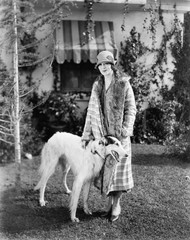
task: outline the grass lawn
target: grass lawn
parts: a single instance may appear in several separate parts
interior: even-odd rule
[[[105,218],[100,218],[100,213],[104,210],[106,203],[106,199],[99,194],[99,191],[92,186],[89,201],[89,205],[94,214],[91,216],[85,215],[82,209],[82,199],[80,198],[77,215],[81,219],[80,223],[71,223],[68,209],[69,197],[63,194],[61,186],[61,172],[59,167],[49,181],[46,192],[46,199],[49,203],[47,207],[41,208],[38,204],[38,191],[34,193],[33,189],[39,178],[37,171],[40,163],[39,156],[31,160],[23,160],[22,167],[22,190],[20,195],[16,194],[14,183],[15,179],[15,166],[13,163],[5,165],[0,165],[0,192],[1,196],[0,203],[0,239],[5,240],[9,239],[14,240],[56,240],[60,239],[77,240],[102,240],[100,239],[115,240],[190,240],[190,181],[186,178],[190,173],[190,164],[185,163],[181,160],[167,157],[164,153],[164,147],[155,145],[141,145],[135,144],[133,147],[133,173],[135,186],[131,193],[123,195],[121,203],[122,207],[122,214],[118,221],[111,223]],[[72,183],[72,173],[69,176],[69,187]]]

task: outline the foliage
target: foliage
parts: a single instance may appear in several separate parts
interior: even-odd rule
[[[39,83],[32,83],[32,73],[36,66],[47,60],[50,61],[47,68],[42,75],[42,77],[39,81],[46,75],[50,68],[53,57],[54,59],[54,54],[53,50],[48,56],[41,57],[37,51],[43,45],[47,38],[51,37],[53,38],[54,29],[61,20],[70,13],[69,7],[69,3],[63,0],[55,1],[49,0],[52,4],[51,10],[41,15],[36,15],[34,7],[36,3],[36,0],[1,0],[0,3],[2,17],[0,23],[0,28],[5,30],[4,38],[1,43],[1,48],[6,49],[6,52],[14,56],[14,66],[10,70],[11,82],[8,83],[11,89],[5,98],[7,105],[3,105],[3,112],[8,112],[7,116],[11,122],[10,126],[15,126],[11,130],[11,134],[14,134],[15,148],[15,158],[20,163],[20,130],[19,128],[21,119],[25,114],[28,109],[26,96],[36,88]],[[51,27],[50,31],[45,33],[45,36],[40,39],[35,38],[37,31],[42,31],[46,24],[49,24]],[[26,86],[21,83],[21,71],[27,71]],[[7,83],[6,81],[2,88],[7,88]],[[3,119],[4,123],[6,119]],[[17,63],[18,59],[19,66]]]
[[[45,102],[34,109],[34,118],[37,117],[38,119],[37,128],[40,132],[44,132],[44,139],[47,140],[51,135],[57,131],[65,131],[73,133],[79,135],[81,135],[83,127],[84,121],[84,117],[80,117],[78,110],[79,108],[76,102],[75,97],[74,95],[59,93],[61,92],[51,92],[49,96]],[[42,97],[38,97],[40,101],[40,99]]]
[[[129,74],[132,78],[131,82],[136,98],[138,111],[139,110],[141,109],[144,102],[149,95],[150,93],[150,81],[152,72],[151,69],[147,69],[145,68],[145,64],[138,61],[142,55],[143,56],[147,51],[147,49],[140,39],[140,34],[138,33],[137,32],[135,27],[133,27],[130,32],[130,36],[127,38],[125,42],[121,42],[121,50],[119,54],[120,64],[121,65],[123,70]]]
[[[189,127],[185,126],[182,122],[179,127],[178,130],[178,134],[173,134],[170,139],[169,138],[166,142],[167,148],[167,153],[175,156],[182,157],[183,160],[186,161],[190,162],[190,158],[189,156],[190,150],[189,146],[190,147],[189,143],[190,141],[188,134],[189,130],[190,132],[190,127],[188,126]]]
[[[124,31],[125,31],[125,26],[126,16],[129,11],[129,5],[128,0],[125,0],[123,11],[123,22],[121,26],[121,30]]]
[[[190,76],[189,66],[190,64],[190,49],[189,42],[190,40],[189,35],[190,27],[189,23],[190,17],[189,13],[186,13],[184,20],[184,35],[183,44],[182,46],[178,40],[176,45],[171,45],[172,53],[175,58],[174,64],[175,68],[173,72],[174,80],[174,85],[170,91],[170,95],[178,101],[181,105],[181,107],[177,113],[177,117],[179,124],[177,133],[175,132],[171,139],[167,142],[168,148],[168,152],[172,153],[176,155],[182,155],[184,160],[190,162],[190,122],[190,80],[189,82]]]
[[[32,123],[31,113],[26,113],[23,117],[21,121],[21,149],[22,157],[24,157],[28,153],[32,155],[33,156],[39,155],[41,150],[44,143],[43,138],[43,133],[41,134],[35,129]],[[7,141],[9,140],[11,144],[7,144],[5,141],[1,142],[0,155],[0,163],[13,162],[14,160],[14,150],[13,137],[7,137]]]
[[[160,5],[156,8],[149,8],[150,18],[144,19],[144,29],[147,30],[147,34],[150,34],[152,39],[152,47],[150,48],[145,45],[141,40],[141,34],[136,31],[135,27],[133,27],[128,38],[123,42],[121,42],[120,63],[124,71],[128,73],[131,77],[131,83],[135,94],[138,112],[135,124],[134,135],[133,139],[135,142],[156,143],[166,144],[170,150],[175,148],[178,153],[184,152],[188,145],[184,133],[188,130],[189,122],[189,111],[190,107],[189,100],[190,87],[189,76],[189,50],[188,41],[185,41],[182,48],[182,24],[177,17],[176,11],[174,11],[174,21],[170,29],[167,29]],[[169,50],[174,58],[174,64],[173,79],[171,79],[174,85],[171,90],[164,82],[165,75],[171,72],[165,67],[168,61],[168,54]],[[164,33],[159,47],[155,47],[158,45],[156,38],[158,24],[162,27]],[[148,66],[144,63],[146,58],[150,54],[154,55],[154,60]],[[152,92],[156,93],[156,99],[151,97],[150,93]],[[149,105],[145,108],[145,104]]]
[[[12,80],[11,76],[10,76],[4,63],[0,57],[0,141],[1,143],[4,142],[4,144],[12,144],[13,142],[13,124],[11,120],[11,112],[13,101],[10,97],[13,91]]]
[[[189,35],[190,29],[189,20],[190,22],[190,15],[188,12],[185,16],[185,21],[184,25],[185,27],[184,38],[184,42],[182,47],[176,49],[174,45],[172,49],[175,56],[175,60],[174,65],[175,63],[175,68],[173,72],[174,76],[174,83],[175,83],[171,90],[171,92],[177,99],[182,105],[183,107],[180,118],[182,119],[180,120],[186,124],[186,125],[190,125],[190,80],[189,82],[190,76],[190,72],[189,68],[190,64],[190,47],[189,43],[190,39]]]
[[[174,21],[170,29],[166,31],[166,25],[161,9],[160,5],[158,9],[150,8],[150,18],[149,22],[147,17],[144,21],[144,27],[147,31],[147,34],[151,34],[152,42],[152,47],[148,47],[141,39],[141,34],[137,32],[135,27],[132,28],[130,32],[130,36],[126,38],[126,40],[121,43],[120,60],[120,64],[125,72],[129,74],[132,78],[131,84],[132,84],[136,97],[138,109],[142,109],[141,108],[144,102],[147,102],[148,97],[154,90],[154,93],[161,97],[165,97],[162,95],[168,91],[167,86],[164,82],[164,79],[170,71],[166,68],[166,64],[168,61],[168,51],[170,50],[172,54],[174,48],[177,53],[182,45],[182,40],[181,35],[182,29],[182,25],[177,16],[174,12]],[[155,48],[156,42],[157,27],[159,26],[160,22],[163,29],[163,34],[161,42],[159,47]],[[147,64],[146,61],[147,56],[149,56],[153,59],[151,63]]]
[[[44,143],[43,138],[43,133],[40,134],[35,128],[33,125],[32,120],[32,112],[28,112],[30,113],[25,114],[22,119],[21,122],[21,134],[22,152],[22,153],[24,157],[26,153],[29,153],[33,155],[31,156],[36,156],[40,154],[42,147]]]
[[[135,142],[142,143],[155,143],[166,144],[166,142],[168,142],[172,139],[175,134],[176,137],[179,133],[179,123],[177,119],[177,112],[180,110],[181,106],[178,102],[174,101],[168,101],[151,99],[151,102],[150,102],[148,107],[137,114],[137,117],[134,131],[135,139],[134,137]]]

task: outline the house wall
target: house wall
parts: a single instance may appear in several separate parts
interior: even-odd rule
[[[129,11],[126,15],[125,24],[125,30],[126,31],[122,32],[121,27],[123,20],[123,9],[125,1],[123,0],[101,0],[102,3],[96,4],[94,6],[94,10],[93,19],[100,21],[113,21],[114,25],[114,33],[116,44],[119,51],[120,47],[120,42],[125,40],[129,35],[129,33],[133,26],[135,26],[138,32],[141,33],[142,39],[147,45],[151,45],[151,40],[146,31],[143,27],[143,22],[145,18],[150,16],[146,10],[149,7],[149,3],[154,3],[156,0],[132,0],[129,1]],[[173,21],[173,6],[176,1],[177,3],[177,14],[179,19],[183,22],[184,12],[190,11],[190,0],[161,0],[162,6],[164,10],[164,19],[167,24],[167,28],[170,28],[171,24]],[[34,71],[33,76],[33,81],[37,81],[40,82],[39,87],[39,94],[43,91],[48,91],[52,90],[53,86],[53,75],[50,67],[51,61],[46,61]],[[72,20],[85,20],[86,13],[84,6],[84,1],[80,0],[77,0],[78,7],[72,7],[71,11],[71,15],[68,16],[67,19]],[[47,39],[46,42],[39,46],[39,51],[43,57],[47,56],[51,53],[53,48],[53,44],[52,39]],[[11,69],[12,65],[12,59],[10,55],[4,49],[0,52],[4,61],[7,65],[8,69]],[[157,30],[157,44],[159,45],[161,38],[163,32],[161,26]],[[44,33],[48,31],[48,26],[45,26],[45,28],[40,30],[37,35],[38,39],[42,37]],[[42,4],[38,9],[39,13],[43,12],[47,9],[47,5]],[[149,56],[144,60],[149,64],[152,60],[154,56]],[[169,57],[168,67],[172,70],[172,57]],[[80,103],[82,110],[86,103]],[[165,78],[169,85],[170,84],[168,80],[170,76]],[[148,4],[144,5],[146,1]],[[41,0],[40,3],[44,3]]]
[[[114,35],[116,43],[119,51],[120,49],[120,43],[126,39],[129,35],[129,33],[133,26],[135,26],[138,32],[141,33],[142,40],[150,47],[151,41],[150,35],[147,34],[147,30],[143,29],[143,22],[146,17],[149,18],[149,13],[143,9],[148,8],[148,5],[141,5],[137,7],[137,5],[129,5],[129,11],[126,15],[125,24],[125,31],[122,32],[121,27],[123,20],[123,4],[103,4],[99,3],[99,4],[94,5],[93,18],[94,21],[113,21],[114,25]],[[82,1],[78,1],[78,8],[72,7],[71,15],[66,18],[69,20],[85,20],[86,13],[85,12],[84,3],[79,4]],[[174,17],[173,10],[174,10],[173,5],[164,5],[165,11],[163,14],[168,29],[170,29]],[[39,92],[46,90],[51,90],[53,85],[53,77],[50,71],[49,74],[42,80],[39,88]],[[159,45],[162,38],[163,31],[161,24],[157,30],[157,45]],[[184,12],[180,10],[177,15],[181,22],[183,22]],[[172,58],[170,55],[167,68],[168,66],[172,70],[173,66],[172,62]],[[149,64],[152,60],[154,56],[150,56],[143,60]],[[35,71],[34,76],[35,77],[39,75],[42,69],[40,68]],[[172,76],[166,76],[166,81],[171,86],[171,81],[167,80]],[[49,51],[45,48],[45,55]],[[47,45],[51,46],[51,40]],[[170,3],[173,4],[173,2]]]

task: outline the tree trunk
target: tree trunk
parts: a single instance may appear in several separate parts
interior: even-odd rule
[[[18,62],[18,43],[17,24],[17,11],[16,0],[13,0],[14,14],[14,38],[15,36],[14,43],[14,54],[13,58],[14,66],[14,114],[13,120],[14,122],[14,133],[15,153],[16,173],[16,189],[20,194],[20,185],[21,165],[21,153],[20,134],[20,126],[19,101],[19,81]]]

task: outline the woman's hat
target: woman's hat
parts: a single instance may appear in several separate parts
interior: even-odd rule
[[[113,65],[115,65],[116,61],[115,62],[113,54],[109,51],[101,51],[97,56],[97,62],[95,67],[97,68],[100,64],[104,62],[105,63],[109,63]]]

